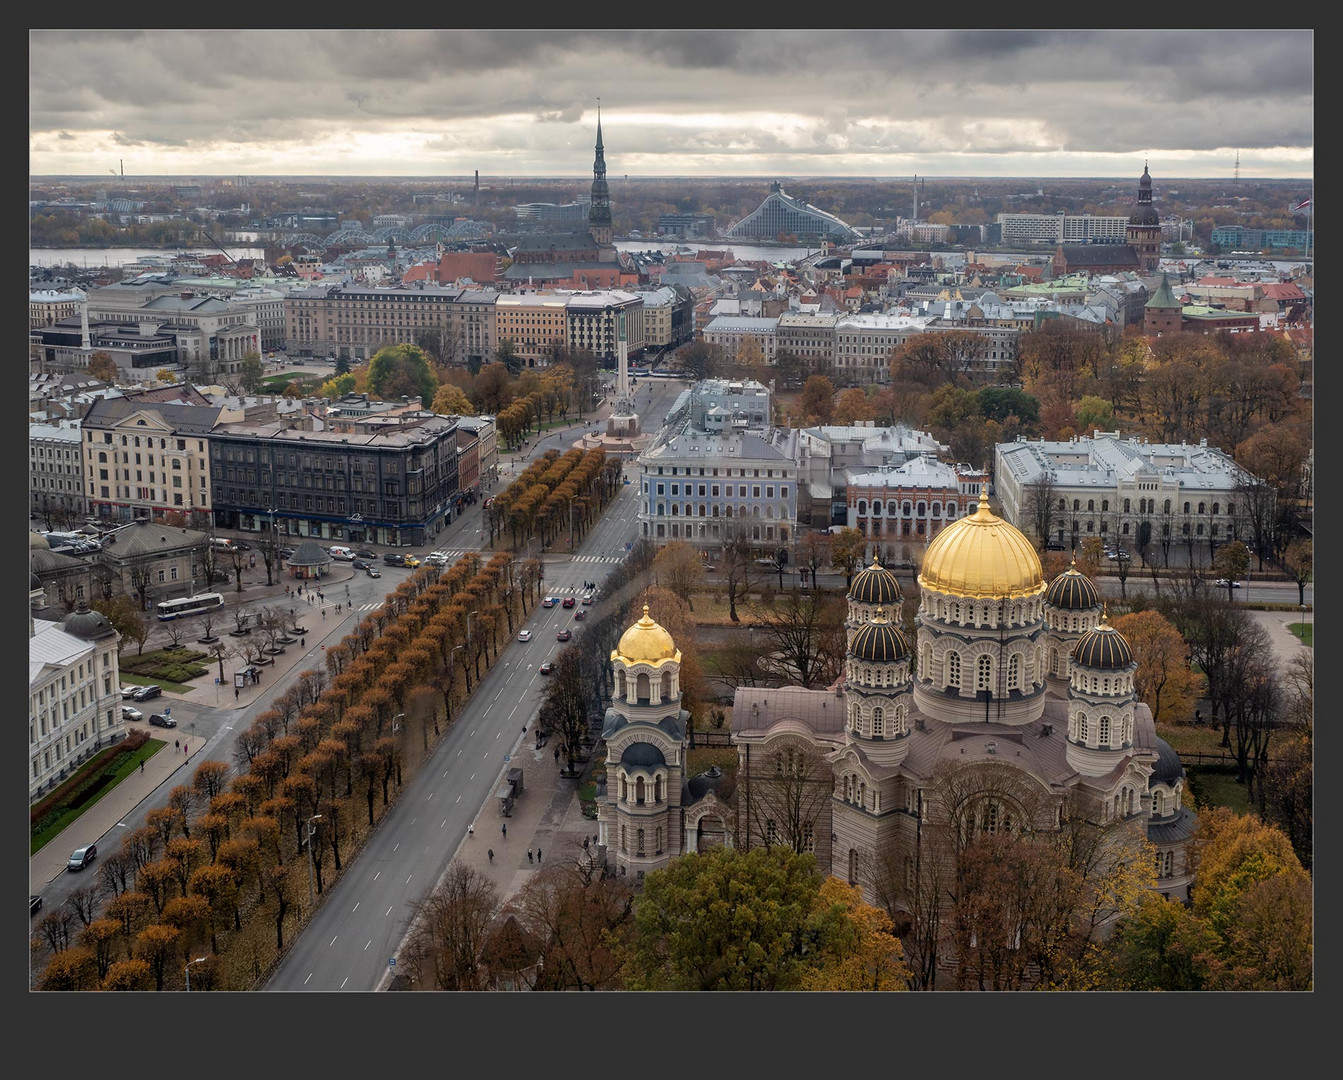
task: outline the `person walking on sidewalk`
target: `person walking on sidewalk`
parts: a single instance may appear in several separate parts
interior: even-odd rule
[[[474,828],[473,823],[469,823],[468,828],[468,836],[474,836]]]
[[[541,861],[541,849],[538,847],[536,850],[536,861],[538,865]]]
[[[494,858],[494,853],[492,847],[488,851],[488,857],[491,864]]]
[[[529,864],[533,864],[533,856],[532,851],[529,847],[527,854]]]
[[[507,831],[506,826],[506,822],[501,825],[502,837],[506,838]]]

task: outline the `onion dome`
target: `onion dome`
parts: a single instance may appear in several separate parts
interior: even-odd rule
[[[875,556],[872,566],[861,571],[854,577],[849,593],[849,599],[855,602],[866,604],[895,605],[903,600],[902,592],[895,574],[880,565]]]
[[[988,510],[987,485],[983,485],[976,513],[953,523],[941,531],[928,546],[918,579],[920,586],[963,597],[1013,599],[1036,595],[1044,591],[1043,570],[1034,546],[1019,530]]]
[[[641,741],[630,744],[621,754],[619,763],[625,766],[649,768],[666,764],[665,758],[661,750],[651,742]]]
[[[687,782],[687,788],[691,798],[690,801],[697,801],[711,792],[715,792],[726,778],[719,766],[714,765],[707,770],[698,774]]]
[[[1058,576],[1051,582],[1046,592],[1045,602],[1055,607],[1066,610],[1088,610],[1102,607],[1102,599],[1096,586],[1088,577],[1077,570],[1074,556],[1072,564],[1069,569]]]
[[[1152,202],[1152,182],[1146,163],[1140,180],[1137,201],[1129,217],[1128,224],[1139,226],[1156,226],[1160,224],[1158,214]]]
[[[681,654],[676,648],[669,632],[649,616],[649,606],[644,604],[642,618],[625,631],[611,657],[612,660],[620,660],[627,664],[647,663],[656,666],[666,661],[680,662]]]
[[[855,632],[850,649],[851,655],[857,659],[884,662],[906,659],[911,652],[908,640],[899,628],[888,622],[882,608],[878,607],[872,622],[864,625]]]
[[[89,609],[81,600],[77,610],[66,617],[62,624],[62,629],[73,636],[86,640],[92,640],[115,633],[115,629],[105,615]]]
[[[1185,774],[1184,766],[1177,752],[1163,739],[1156,735],[1153,740],[1157,756],[1157,762],[1153,772],[1149,779],[1149,786],[1160,783],[1172,784],[1182,779]]]
[[[1078,641],[1074,651],[1074,663],[1085,667],[1104,670],[1123,670],[1135,663],[1130,646],[1122,634],[1109,624],[1103,615],[1100,625],[1086,632]]]

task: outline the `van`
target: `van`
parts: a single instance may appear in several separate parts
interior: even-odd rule
[[[212,537],[211,544],[215,549],[228,551],[237,550],[237,547],[234,541],[228,538],[220,537]]]
[[[331,558],[346,561],[352,561],[356,558],[353,550],[348,547],[342,546],[333,546],[327,549],[327,553]]]

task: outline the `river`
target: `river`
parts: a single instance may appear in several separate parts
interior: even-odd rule
[[[120,267],[134,263],[143,258],[170,258],[175,255],[184,254],[208,255],[218,253],[218,249],[203,246],[191,248],[189,252],[183,249],[105,248],[42,248],[30,249],[30,267],[48,267],[72,264],[82,269],[95,269],[103,267]],[[264,248],[252,246],[226,246],[225,250],[234,259],[262,259],[265,255]]]

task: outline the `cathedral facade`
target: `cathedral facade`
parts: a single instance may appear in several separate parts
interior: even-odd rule
[[[607,789],[598,811],[610,864],[636,877],[683,854],[722,842],[744,847],[779,844],[814,853],[820,870],[862,886],[866,900],[899,910],[935,824],[950,822],[965,834],[1022,828],[1060,829],[1080,821],[1152,843],[1159,892],[1184,901],[1192,878],[1186,850],[1197,819],[1185,803],[1185,772],[1177,754],[1156,733],[1150,709],[1136,697],[1133,650],[1106,619],[1102,597],[1092,581],[1073,567],[1046,583],[1036,550],[1021,532],[991,512],[983,490],[976,511],[944,529],[929,545],[918,578],[920,590],[913,640],[900,628],[901,588],[894,574],[876,563],[855,576],[849,590],[844,674],[828,689],[741,687],[735,693],[732,727],[739,763],[731,796],[719,798],[721,779],[710,773],[686,777],[687,715],[680,707],[679,650],[647,612],[612,651],[616,701],[606,716]]]

